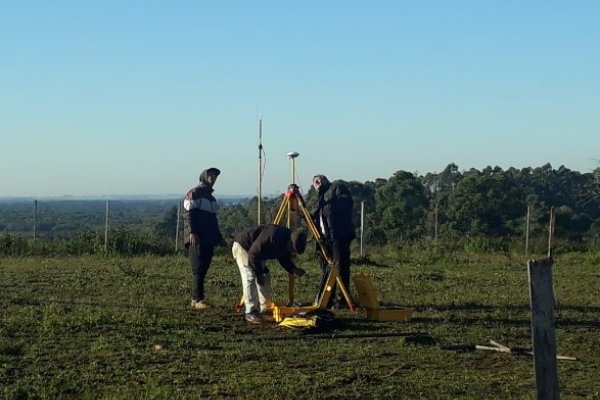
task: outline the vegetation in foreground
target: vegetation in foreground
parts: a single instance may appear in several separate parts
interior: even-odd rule
[[[292,398],[346,399],[351,398],[508,399],[536,397],[532,357],[489,352],[459,352],[442,349],[439,344],[487,344],[491,339],[510,347],[530,347],[529,297],[525,259],[504,255],[464,253],[441,257],[431,252],[384,248],[373,254],[369,265],[354,265],[353,273],[362,272],[372,276],[383,302],[412,307],[415,314],[410,322],[377,322],[365,320],[363,313],[338,312],[335,327],[322,332],[298,332],[273,325],[249,326],[233,309],[242,291],[236,267],[225,249],[218,254],[209,273],[207,291],[215,307],[207,311],[189,310],[190,276],[187,260],[183,256],[124,258],[77,257],[53,258],[20,257],[0,259],[0,398],[12,399],[101,398],[105,399]],[[558,354],[577,357],[578,361],[559,361],[559,373],[562,399],[600,397],[600,323],[598,316],[600,305],[595,289],[600,287],[600,253],[560,254],[554,266],[555,293],[557,305],[557,346]],[[296,297],[309,303],[314,298],[320,274],[315,260],[305,257],[300,264],[309,274],[298,283]],[[275,297],[281,301],[287,300],[287,276],[281,268],[273,265]],[[410,344],[405,335],[427,333],[435,338],[438,345]]]

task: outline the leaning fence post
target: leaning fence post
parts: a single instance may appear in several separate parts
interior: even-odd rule
[[[537,399],[542,400],[550,400],[559,399],[559,383],[558,379],[555,334],[555,316],[552,271],[552,258],[547,258],[540,260],[531,260],[527,262],[529,280],[531,315],[531,322],[535,375],[536,379]]]

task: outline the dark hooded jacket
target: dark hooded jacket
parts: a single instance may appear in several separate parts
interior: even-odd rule
[[[195,233],[201,246],[216,246],[223,242],[223,238],[219,228],[217,217],[217,201],[212,194],[213,190],[207,180],[208,170],[201,172],[198,185],[188,191],[185,196],[183,206],[184,204],[184,237],[186,249],[189,245],[189,237],[190,233]]]
[[[352,241],[356,236],[352,219],[353,201],[350,192],[345,185],[338,183],[334,183],[324,182],[319,189],[318,196],[318,200],[312,214],[314,223],[322,232],[324,239],[332,241],[337,240]]]
[[[257,275],[263,274],[263,261],[271,259],[277,259],[279,263],[288,273],[293,274],[297,268],[291,257],[291,230],[285,227],[272,224],[266,224],[237,233],[234,237],[234,241],[248,252],[248,262],[250,267],[254,270]]]

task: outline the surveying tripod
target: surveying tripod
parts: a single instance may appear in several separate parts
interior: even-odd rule
[[[319,292],[316,297],[315,302],[311,308],[314,309],[323,309],[327,308],[335,284],[336,284],[351,311],[355,311],[351,298],[347,289],[340,277],[338,267],[330,256],[327,248],[319,231],[315,225],[296,184],[292,182],[289,186],[283,198],[282,202],[272,223],[280,225],[284,217],[287,213],[287,227],[291,228],[294,214],[303,218],[311,234],[315,240],[319,248],[321,255],[328,265],[327,271],[325,271]],[[288,288],[289,304],[293,305],[294,297],[295,275],[289,274]]]

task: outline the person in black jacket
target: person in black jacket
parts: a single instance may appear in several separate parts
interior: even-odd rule
[[[217,217],[217,201],[212,194],[214,185],[221,171],[216,168],[209,168],[201,173],[197,186],[189,190],[185,196],[183,204],[184,208],[184,234],[185,246],[188,250],[192,273],[192,296],[191,307],[195,309],[204,309],[210,306],[205,300],[204,281],[212,260],[215,246],[223,244],[224,240],[219,228]]]
[[[305,271],[294,264],[293,257],[304,252],[306,245],[306,233],[294,231],[282,226],[271,224],[266,224],[235,234],[232,249],[232,254],[238,266],[241,275],[245,310],[245,319],[252,323],[263,323],[261,316],[272,308],[271,285],[271,276],[266,266],[266,260],[276,259],[283,268],[289,273],[300,277],[304,275]]]
[[[332,183],[323,175],[314,175],[313,180],[313,186],[318,194],[318,199],[312,214],[313,221],[319,230],[326,248],[333,261],[337,266],[342,281],[347,290],[349,290],[350,278],[350,244],[356,236],[352,220],[353,201],[350,193],[346,186],[340,183]],[[345,307],[346,303],[339,290],[336,307],[341,308]],[[321,266],[325,275],[328,267],[327,262],[322,258]],[[331,297],[333,300],[335,292],[333,292]]]

